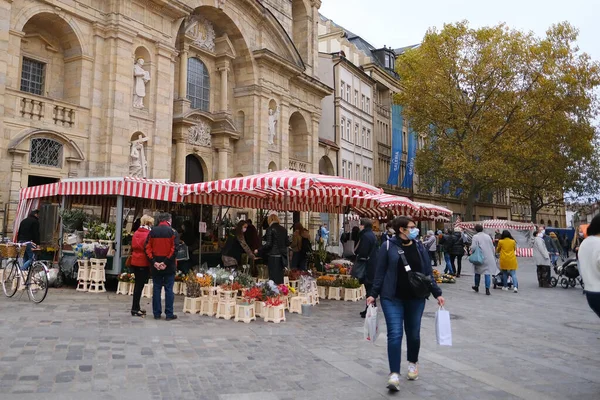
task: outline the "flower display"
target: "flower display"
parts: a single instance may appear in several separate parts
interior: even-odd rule
[[[185,275],[182,271],[177,271],[176,275],[175,276],[175,281],[178,282],[182,282],[184,281],[186,276]]]
[[[296,293],[296,289],[294,287],[287,285],[289,286],[287,286],[290,293],[294,294]]]
[[[250,287],[254,285],[254,280],[251,275],[242,273],[238,273],[234,274],[234,282],[238,282],[241,286],[245,288]]]
[[[263,292],[262,288],[256,286],[245,290],[244,294],[244,298],[247,302],[251,303],[255,301],[262,301],[263,299]]]
[[[279,306],[283,304],[283,300],[282,300],[278,297],[268,297],[265,302],[265,306],[268,307],[274,307]]]
[[[289,291],[289,286],[284,284],[280,284],[279,286],[278,284],[278,289],[281,295],[285,296],[289,295],[290,289]]]
[[[349,279],[345,279],[341,280],[341,283],[342,287],[349,289],[356,289],[360,288],[361,285],[358,279],[354,278],[347,278]]]
[[[303,272],[297,269],[291,269],[288,276],[290,281],[295,281],[299,279],[302,273]]]
[[[326,276],[321,276],[317,278],[317,285],[319,286],[323,286],[327,287],[332,286],[332,284],[335,280],[335,278],[336,277],[324,275]]]
[[[135,274],[131,273],[121,273],[118,277],[118,281],[125,282],[135,283]]]
[[[236,291],[240,290],[244,288],[241,284],[237,282],[233,282],[232,284],[223,284],[219,287],[221,287],[221,289],[228,291]]]
[[[86,260],[94,257],[94,245],[92,244],[84,243],[80,243],[75,246],[74,250],[76,255],[78,259],[82,260]]]

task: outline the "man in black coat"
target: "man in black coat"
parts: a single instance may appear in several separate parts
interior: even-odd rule
[[[268,222],[269,226],[265,235],[265,244],[263,247],[263,257],[267,258],[269,277],[276,284],[282,284],[284,280],[284,270],[288,265],[288,247],[290,243],[286,229],[280,225],[279,217],[275,214],[271,214],[268,218]]]
[[[40,233],[39,214],[39,210],[33,210],[27,218],[26,218],[20,223],[18,232],[17,241],[18,243],[32,242],[36,245],[40,245]],[[32,244],[27,244],[23,260],[23,269],[27,271],[33,260]]]
[[[356,261],[352,271],[352,276],[359,279],[360,283],[365,285],[365,288],[367,292],[367,297],[369,296],[374,279],[377,261],[376,257],[377,251],[377,239],[372,229],[372,220],[363,217],[360,222],[360,227],[361,231],[359,235],[359,241],[355,251],[356,257]],[[366,312],[366,307],[365,311],[361,312],[361,317],[365,318]]]

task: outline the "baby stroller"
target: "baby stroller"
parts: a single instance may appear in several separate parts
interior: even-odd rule
[[[566,289],[570,286],[575,287],[579,283],[583,290],[584,288],[584,284],[577,267],[577,260],[574,258],[569,258],[560,266],[555,266],[554,270],[558,277],[551,277],[550,282],[552,287],[556,287],[559,282],[563,288]]]
[[[503,275],[501,271],[495,275],[492,276],[492,280],[493,286],[494,289],[503,287]],[[514,288],[513,287],[512,277],[509,275],[507,278],[507,287],[510,289]]]

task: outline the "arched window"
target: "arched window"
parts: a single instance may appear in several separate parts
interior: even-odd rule
[[[545,225],[543,218],[541,221],[540,219],[540,225]]]
[[[205,111],[209,111],[210,95],[210,79],[207,68],[203,62],[196,58],[189,58],[188,63],[187,90],[187,97],[191,102],[191,107],[194,109],[199,109]]]
[[[554,227],[557,228],[559,227],[559,223],[558,220],[555,220],[554,223]]]
[[[58,141],[46,138],[36,138],[31,140],[30,157],[30,164],[41,166],[46,166],[62,168],[63,149],[63,145]]]

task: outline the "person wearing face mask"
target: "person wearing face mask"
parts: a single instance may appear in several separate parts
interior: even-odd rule
[[[549,281],[550,279],[550,263],[551,265],[550,254],[544,239],[544,230],[541,226],[537,231],[537,235],[534,239],[533,248],[533,256],[535,264],[537,267],[537,275],[539,287],[550,287]]]
[[[412,271],[420,272],[431,278],[431,292],[441,307],[445,304],[441,289],[437,285],[432,275],[432,268],[428,253],[422,243],[416,240],[419,232],[412,219],[405,217],[398,217],[393,220],[392,225],[396,235],[381,246],[377,255],[377,264],[373,286],[367,300],[367,304],[374,304],[377,297],[381,296],[381,304],[385,317],[387,328],[387,349],[390,372],[387,388],[393,391],[398,391],[400,386],[400,378],[401,350],[403,330],[406,334],[407,340],[408,380],[418,380],[418,359],[420,347],[420,333],[421,321],[425,305],[425,298],[416,297],[408,278],[408,274],[401,256],[403,251],[407,263]]]
[[[237,224],[234,235],[228,238],[222,252],[223,267],[236,267],[242,265],[242,254],[246,253],[251,260],[254,260],[256,256],[257,250],[252,251],[246,242],[244,235],[247,229],[247,222],[244,219]]]

